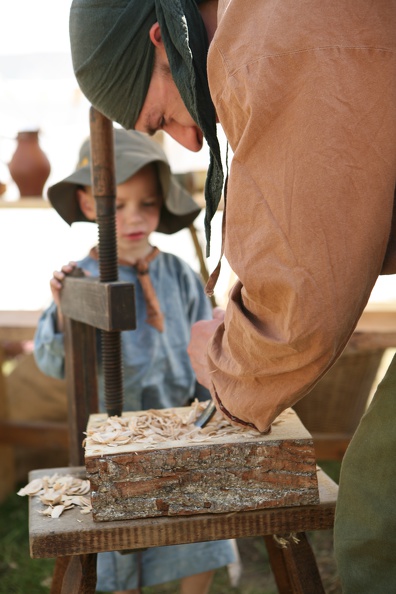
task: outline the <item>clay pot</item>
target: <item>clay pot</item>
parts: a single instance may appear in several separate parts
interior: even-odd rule
[[[17,134],[17,146],[15,151],[8,166],[12,178],[15,182],[20,192],[20,197],[33,197],[42,196],[43,187],[49,176],[51,168],[49,161],[39,144],[39,130],[34,131],[22,131]]]

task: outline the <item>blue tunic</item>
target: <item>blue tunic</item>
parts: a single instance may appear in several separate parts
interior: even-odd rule
[[[211,305],[204,293],[200,279],[187,263],[174,255],[160,252],[150,264],[150,277],[165,318],[165,327],[162,333],[146,323],[146,307],[142,290],[134,266],[119,265],[119,280],[135,283],[136,313],[137,330],[121,332],[122,344],[124,383],[124,410],[128,411],[183,406],[197,395],[201,399],[210,399],[209,392],[196,384],[195,376],[186,350],[190,339],[190,331],[192,324],[201,319],[208,319],[212,318]],[[58,378],[64,378],[64,353],[63,334],[56,333],[56,306],[53,302],[40,318],[35,337],[34,351],[37,365],[45,374]],[[97,260],[89,256],[77,264],[95,278],[99,276],[99,264]],[[103,381],[99,357],[99,389],[100,411],[105,413]],[[97,349],[100,355],[100,342],[98,333]]]
[[[200,279],[187,263],[174,255],[160,252],[156,258],[150,262],[149,272],[165,321],[162,333],[146,323],[146,306],[142,289],[133,266],[119,265],[119,280],[135,283],[137,329],[133,331],[126,331],[121,333],[123,360],[124,388],[124,411],[183,406],[196,397],[205,400],[210,398],[209,392],[197,383],[187,352],[192,324],[201,319],[210,319],[212,315],[211,305],[204,293]],[[98,555],[97,571],[98,575],[97,589],[103,591],[134,589],[138,587],[140,574],[140,585],[147,586],[165,582],[224,566],[236,560],[232,541],[216,541],[212,542],[154,548],[138,554],[122,555],[117,552],[102,553]],[[34,349],[37,365],[45,374],[59,378],[64,378],[64,347],[63,334],[56,332],[56,306],[53,302],[40,318],[35,336]],[[99,262],[90,255],[77,264],[95,278],[99,276]],[[100,340],[97,344],[98,354],[99,409],[105,412],[103,378],[100,362]]]

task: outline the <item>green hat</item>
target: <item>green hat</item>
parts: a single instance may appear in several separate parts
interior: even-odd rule
[[[205,186],[205,198],[206,202],[205,225],[208,256],[210,239],[210,224],[220,200],[223,186],[223,173],[220,148],[217,136],[215,108],[210,95],[207,74],[208,39],[206,29],[198,7],[203,0],[105,0],[73,0],[71,4],[69,24],[71,50],[74,73],[82,92],[97,110],[127,129],[134,128],[148,91],[155,60],[155,51],[149,37],[150,27],[158,21],[172,75],[181,97],[191,116],[203,133],[210,150],[210,159]]]
[[[114,149],[116,185],[122,184],[145,166],[151,163],[157,163],[159,177],[164,199],[157,231],[167,234],[172,234],[190,225],[200,212],[200,208],[195,202],[192,197],[176,180],[172,174],[165,153],[157,142],[150,139],[144,134],[134,131],[129,131],[114,128]],[[80,208],[76,191],[79,186],[92,185],[91,176],[91,154],[90,139],[88,138],[81,147],[79,155],[79,160],[74,173],[48,189],[49,200],[60,216],[70,225],[75,222],[89,222]]]

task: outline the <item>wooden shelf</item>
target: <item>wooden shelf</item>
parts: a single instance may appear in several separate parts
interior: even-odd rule
[[[0,208],[53,208],[49,201],[41,197],[23,197],[25,198],[20,198],[16,200],[10,200],[0,199]]]
[[[11,310],[7,311],[3,310],[0,313],[0,341],[20,341],[31,340],[34,336],[39,318],[42,312],[39,310]]]
[[[362,332],[371,332],[396,333],[396,303],[370,303],[365,309],[357,325],[356,330]]]

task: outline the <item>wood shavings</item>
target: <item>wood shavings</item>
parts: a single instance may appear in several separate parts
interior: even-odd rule
[[[273,538],[280,548],[286,549],[291,543],[298,544],[300,541],[295,532],[291,532],[288,536],[285,536],[273,535]]]
[[[59,518],[62,513],[66,510],[71,509],[77,506],[81,507],[80,513],[86,514],[91,512],[91,506],[90,497],[85,497],[90,491],[90,484],[88,480],[80,479],[71,475],[63,475],[55,474],[53,475],[35,479],[19,490],[17,494],[21,496],[27,496],[39,498],[42,504],[46,506],[43,510],[39,510],[38,513],[53,518]]]
[[[119,417],[111,417],[93,422],[88,428],[84,442],[84,446],[94,451],[95,444],[110,447],[116,447],[132,443],[138,443],[146,448],[154,448],[160,443],[172,441],[189,441],[189,443],[200,443],[214,437],[220,437],[238,434],[257,436],[258,432],[254,430],[249,430],[244,427],[237,427],[232,425],[217,411],[209,423],[203,428],[195,427],[194,422],[209,403],[195,400],[190,407],[157,410],[153,409]]]

